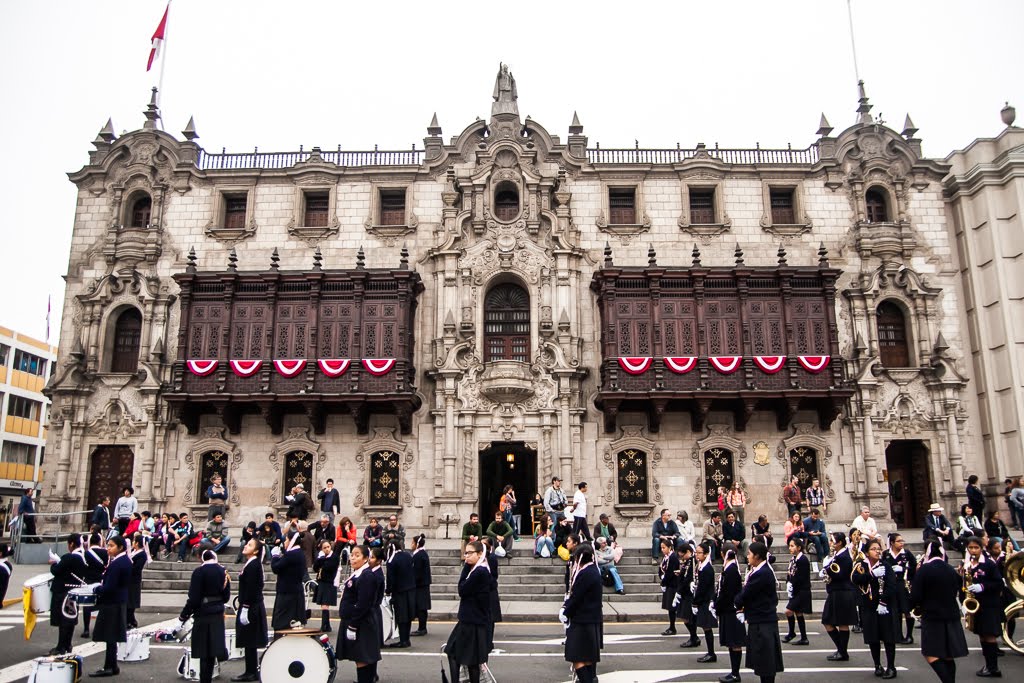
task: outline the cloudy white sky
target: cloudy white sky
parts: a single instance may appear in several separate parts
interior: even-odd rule
[[[563,138],[575,109],[591,142],[602,146],[693,147],[698,141],[730,147],[810,145],[823,111],[838,131],[855,122],[856,90],[845,0],[715,2],[349,2],[301,0],[172,0],[162,104],[166,131],[177,134],[194,114],[202,146],[211,151],[287,151],[300,147],[406,149],[421,144],[431,115],[436,111],[446,140],[478,117],[487,117],[497,63],[508,62],[517,80],[520,110]],[[0,165],[0,227],[3,243],[0,277],[0,324],[43,337],[48,295],[55,301],[52,339],[56,339],[76,194],[65,174],[85,165],[91,141],[110,116],[117,132],[138,128],[158,71],[144,72],[151,38],[166,0],[1,0],[0,9],[0,122],[5,157]],[[908,111],[919,128],[926,155],[940,158],[980,137],[995,136],[1002,128],[998,112],[1006,99],[1024,110],[1020,31],[1024,24],[1024,1],[852,0],[859,67],[876,113],[899,131]]]

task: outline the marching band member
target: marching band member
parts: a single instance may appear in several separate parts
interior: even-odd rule
[[[77,615],[70,619],[63,614],[63,603],[69,591],[81,585],[88,568],[85,558],[81,550],[81,539],[78,535],[72,534],[67,537],[67,552],[55,561],[51,553],[50,572],[54,578],[51,586],[50,607],[50,625],[58,628],[58,638],[56,646],[49,651],[49,655],[58,655],[72,652],[72,640],[77,622]]]
[[[822,611],[821,622],[838,649],[826,658],[830,661],[849,661],[848,647],[850,635],[850,626],[857,623],[857,611],[855,597],[855,589],[850,579],[853,565],[852,559],[846,547],[846,536],[841,532],[835,532],[830,535],[830,547],[833,554],[824,560],[819,575],[826,580],[827,597]]]
[[[416,586],[416,614],[418,621],[418,630],[410,635],[415,636],[427,636],[427,624],[428,614],[431,607],[431,599],[430,588],[432,581],[430,560],[428,554],[424,547],[426,538],[422,533],[413,539],[413,569]]]
[[[662,595],[661,607],[668,612],[669,627],[660,635],[664,636],[675,635],[676,609],[679,603],[675,601],[676,593],[676,584],[679,572],[679,559],[674,551],[674,541],[667,539],[662,539],[659,544],[662,556],[659,566],[659,576]]]
[[[894,599],[889,608],[895,616],[897,631],[896,635],[898,644],[913,644],[914,618],[911,614],[910,603],[910,586],[917,571],[917,561],[913,554],[905,550],[903,536],[898,533],[890,533],[888,537],[890,549],[883,554],[883,562],[892,568],[897,577]],[[900,627],[903,619],[906,623],[906,637],[901,636]]]
[[[697,629],[696,620],[693,613],[693,604],[696,561],[694,557],[694,546],[688,542],[678,542],[675,554],[678,560],[679,567],[675,579],[675,596],[672,603],[675,607],[673,618],[677,617],[684,622],[690,637],[679,646],[683,648],[698,647],[701,641],[697,636]]]
[[[481,540],[483,547],[484,558],[490,574],[491,583],[490,592],[490,619],[488,641],[489,645],[489,649],[493,649],[493,637],[496,623],[503,620],[500,604],[499,587],[499,566],[498,559],[492,552],[492,547],[489,537],[484,536]]]
[[[863,535],[861,529],[857,527],[851,527],[849,531],[847,549],[851,562],[851,566],[855,566],[857,562],[863,559],[862,544]],[[856,610],[857,619],[855,623],[850,630],[855,633],[862,633],[862,612],[864,611],[862,595],[858,590],[853,591]],[[859,515],[856,519],[863,519]]]
[[[788,643],[796,639],[794,621],[799,625],[800,639],[794,644],[801,646],[809,644],[806,631],[805,614],[812,612],[812,598],[810,572],[810,561],[803,552],[804,546],[804,540],[794,537],[789,540],[788,547],[792,556],[787,573],[787,594],[786,615],[789,629],[787,635],[782,638],[782,642]]]
[[[357,545],[350,549],[349,560],[352,570],[343,587],[339,607],[341,621],[337,643],[337,658],[356,662],[357,683],[373,683],[377,672],[377,663],[381,660],[382,626],[380,614],[379,585],[374,571],[368,564],[369,552],[366,547]]]
[[[995,538],[990,538],[988,545],[988,551],[996,565],[1004,582],[1002,606],[1004,610],[1004,619],[1005,617],[1005,608],[1018,599],[1008,585],[1005,566],[1008,556],[1003,550],[1003,543],[1000,536]],[[1016,618],[1006,623],[1006,634],[1012,639],[1014,639]]]
[[[966,549],[968,554],[963,563],[964,583],[970,582],[965,589],[979,602],[979,608],[973,616],[971,629],[979,638],[986,665],[975,674],[979,677],[1002,677],[998,664],[998,639],[1002,633],[1002,624],[1004,617],[1002,602],[1004,585],[1001,574],[997,566],[983,549],[981,539],[973,536],[966,538]]]
[[[229,660],[226,645],[224,615],[226,603],[230,601],[230,578],[224,567],[219,564],[217,554],[208,548],[201,553],[201,565],[192,572],[186,602],[179,616],[179,620],[183,625],[191,616],[194,625],[191,635],[191,656],[200,660],[200,683],[211,683],[215,662]]]
[[[0,604],[5,599],[9,584],[10,578],[13,572],[13,567],[9,558],[14,552],[8,543],[0,543]]]
[[[778,599],[776,589],[777,579],[767,559],[768,549],[763,542],[752,542],[747,550],[748,570],[742,589],[733,602],[738,611],[737,620],[747,625],[747,667],[753,670],[762,683],[774,683],[776,674],[784,670],[777,618]]]
[[[900,614],[890,607],[895,601],[898,579],[892,568],[881,561],[882,547],[880,539],[874,538],[867,541],[864,549],[865,557],[854,566],[852,581],[859,589],[863,596],[863,637],[870,650],[875,667],[875,676],[885,679],[896,678],[895,659],[896,648],[895,644]],[[884,645],[886,656],[886,668],[881,668],[880,657],[882,643]]]
[[[149,560],[148,542],[139,532],[131,536],[131,548],[129,552],[129,557],[132,562],[132,572],[127,611],[127,628],[138,628],[138,623],[134,612],[141,607],[142,587],[142,577],[144,569]]]
[[[231,681],[259,681],[258,660],[258,650],[267,646],[268,640],[267,617],[263,594],[265,580],[263,566],[261,560],[263,546],[257,538],[251,538],[243,547],[241,552],[245,559],[245,563],[239,575],[237,594],[239,608],[236,614],[236,646],[244,650],[245,671],[240,675],[233,677]]]
[[[317,586],[315,590],[313,602],[321,608],[321,632],[331,632],[330,610],[338,601],[338,597],[335,579],[339,570],[340,556],[333,552],[333,543],[326,539],[321,541],[318,555],[313,564],[313,568],[316,573]]]
[[[106,543],[109,561],[102,575],[102,584],[96,589],[98,614],[92,637],[93,642],[102,642],[106,644],[105,656],[103,668],[90,674],[90,677],[108,677],[120,674],[116,656],[118,642],[127,642],[127,612],[128,590],[131,579],[132,564],[126,553],[125,541],[122,537],[114,535]]]
[[[742,650],[746,640],[746,629],[737,617],[735,600],[742,590],[743,584],[734,550],[728,549],[724,556],[724,563],[715,603],[719,621],[719,636],[721,646],[729,650],[731,673],[719,679],[722,683],[737,683],[741,680],[739,671],[742,659]]]
[[[452,683],[459,683],[461,666],[467,666],[470,683],[480,683],[480,666],[487,662],[491,646],[489,631],[493,623],[490,616],[491,600],[491,579],[483,544],[479,541],[471,541],[466,544],[464,556],[465,560],[458,583],[459,603],[458,620],[447,641],[445,648],[448,658]],[[361,678],[359,683],[365,683]]]
[[[715,590],[715,576],[714,569],[711,563],[709,543],[705,542],[696,547],[695,556],[697,567],[696,574],[692,581],[695,587],[693,591],[692,610],[694,627],[703,629],[708,653],[696,660],[701,663],[717,662],[714,645],[714,636],[713,629],[718,627],[713,601]]]
[[[399,635],[398,641],[386,646],[392,648],[406,648],[411,647],[410,637],[412,621],[416,611],[416,601],[415,578],[413,571],[413,563],[411,554],[404,550],[397,539],[389,543],[388,553],[386,591],[390,598]]]
[[[306,572],[305,554],[299,541],[299,533],[291,530],[284,545],[284,552],[277,546],[271,550],[271,566],[273,573],[277,575],[275,590],[275,601],[273,610],[271,627],[276,631],[292,628],[293,621],[304,625],[307,620],[303,582],[303,578]]]
[[[83,551],[88,567],[84,580],[86,584],[99,582],[108,563],[108,552],[102,541],[100,534],[93,533],[89,536],[88,545]],[[84,630],[80,637],[90,638],[91,617],[93,609],[85,606],[82,610]]]
[[[573,552],[573,570],[569,588],[558,618],[566,625],[566,637],[564,645],[564,654],[566,661],[570,662],[579,683],[590,683],[597,680],[596,665],[600,660],[600,653],[603,646],[603,586],[600,571],[595,563],[593,547],[588,543],[580,543]]]
[[[368,571],[373,579],[376,587],[376,615],[380,625],[380,633],[381,647],[383,647],[383,611],[382,606],[384,599],[386,587],[386,581],[383,568],[386,561],[385,550],[381,547],[371,547],[364,546],[368,551],[367,556]]]
[[[968,649],[961,622],[957,597],[962,588],[962,580],[954,569],[947,564],[941,541],[934,538],[926,547],[925,558],[917,570],[911,588],[911,607],[921,613],[921,652],[942,683],[954,683],[956,679],[956,669],[955,658],[968,656]]]

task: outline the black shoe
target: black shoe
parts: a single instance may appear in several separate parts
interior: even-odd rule
[[[997,669],[993,670],[988,669],[987,667],[984,667],[975,673],[977,677],[994,677],[1001,678],[1002,676],[1001,671]]]
[[[120,674],[118,669],[101,669],[96,671],[89,674],[89,677],[112,677]]]
[[[624,589],[620,589],[616,591],[617,594],[622,595],[626,595],[626,591]]]
[[[832,654],[827,656],[826,659],[829,661],[849,661],[849,654],[843,654],[837,651]]]
[[[59,647],[54,647],[47,652],[48,656],[55,656],[63,654],[67,651]]]
[[[708,653],[703,656],[697,659],[697,662],[702,663],[706,663],[717,662],[717,656],[712,653]]]
[[[700,646],[701,642],[699,638],[691,638],[680,644],[680,648],[691,648]]]
[[[426,636],[428,633],[427,629],[423,628],[425,629],[419,629],[411,633],[411,636]]]
[[[676,635],[676,629],[670,627],[665,630],[660,634],[663,636],[671,636]]]
[[[879,663],[877,666],[876,664],[874,671],[874,675],[877,677],[881,677],[885,674],[885,670]]]
[[[897,673],[895,668],[887,668],[881,678],[885,680],[892,679],[897,677]]]
[[[90,638],[90,631],[88,630],[84,630],[80,635],[80,637],[85,638]]]
[[[912,636],[908,635],[907,637],[899,641],[898,640],[899,644],[906,645],[911,645],[915,642]]]
[[[788,634],[780,639],[784,643],[788,643],[795,639],[796,635],[792,633],[788,633]]]
[[[806,637],[802,637],[794,643],[793,644],[797,646],[806,646],[810,644],[808,639]]]
[[[1005,651],[997,648],[996,651],[996,655],[1000,657],[1002,657],[1006,655]]]
[[[408,641],[401,641],[392,643],[385,647],[392,648],[410,648],[412,644]]]
[[[244,673],[229,679],[233,682],[252,682],[259,681],[259,673]]]
[[[718,679],[720,683],[740,683],[741,679],[740,675],[734,675],[730,673],[725,676]]]

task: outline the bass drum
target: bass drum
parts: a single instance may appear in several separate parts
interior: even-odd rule
[[[308,633],[292,634],[285,633],[272,642],[265,650],[260,660],[260,680],[264,683],[333,683],[337,670],[337,666],[334,652],[329,643],[329,635],[313,635]]]

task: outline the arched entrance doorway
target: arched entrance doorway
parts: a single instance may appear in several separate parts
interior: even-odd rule
[[[92,454],[89,481],[88,499],[87,504],[90,509],[96,506],[104,496],[110,496],[111,507],[122,494],[124,487],[134,486],[132,479],[133,475],[134,455],[131,447],[123,446],[106,445],[97,447]]]
[[[493,520],[505,485],[512,485],[517,499],[517,505],[513,513],[521,516],[521,528],[525,533],[529,533],[529,501],[538,490],[537,471],[537,453],[523,442],[493,442],[490,447],[480,451],[479,460],[480,483],[478,508],[484,529]]]
[[[925,515],[932,499],[928,448],[922,440],[893,440],[888,443],[886,449],[886,464],[890,501],[890,514],[900,528],[918,528],[923,526]]]

